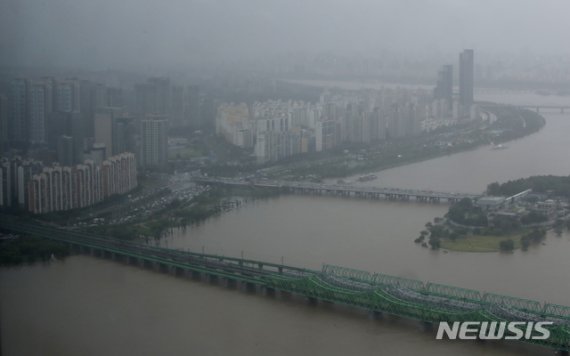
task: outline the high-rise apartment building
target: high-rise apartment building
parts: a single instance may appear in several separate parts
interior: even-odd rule
[[[48,117],[52,110],[52,90],[51,85],[47,82],[40,81],[36,82],[32,82],[30,86],[29,97],[29,140],[31,145],[43,145],[47,143],[47,133]]]
[[[29,125],[28,114],[29,81],[25,79],[15,79],[10,82],[8,92],[8,125],[9,139],[12,145],[18,147],[22,147],[26,145],[28,141],[28,129]]]
[[[142,160],[141,165],[144,167],[159,167],[164,166],[167,162],[168,155],[167,148],[167,138],[168,122],[164,116],[157,115],[147,116],[147,117],[141,121],[141,135],[142,147],[141,158]]]
[[[471,49],[466,49],[460,54],[459,59],[459,101],[463,108],[464,109],[469,110],[474,101],[474,51]]]
[[[8,109],[7,104],[8,106],[8,101],[6,96],[0,95],[0,156],[8,149],[9,139],[9,134]]]
[[[444,65],[438,73],[437,84],[434,90],[434,99],[443,99],[447,101],[451,107],[453,96],[453,65]]]
[[[79,112],[80,110],[80,88],[79,81],[74,79],[70,79],[72,80],[58,81],[56,84],[55,93],[55,103],[56,107],[54,109],[57,111],[66,113]]]
[[[137,178],[136,159],[132,153],[125,153],[113,156],[99,164],[89,160],[77,165],[64,167],[57,165],[35,169],[35,174],[24,174],[25,184],[20,186],[26,191],[24,205],[30,213],[39,214],[87,207],[109,198],[114,195],[127,193],[137,186]]]

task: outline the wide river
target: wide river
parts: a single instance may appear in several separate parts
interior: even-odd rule
[[[3,355],[180,355],[264,354],[269,355],[534,355],[546,352],[524,346],[483,343],[436,341],[432,333],[423,331],[420,325],[387,318],[378,322],[357,311],[335,310],[330,306],[310,306],[297,300],[276,299],[177,278],[86,256],[74,256],[63,261],[0,270],[0,343]],[[416,246],[413,241],[426,222],[446,212],[446,205],[370,201],[325,197],[285,196],[251,203],[185,231],[180,230],[161,241],[162,246],[273,261],[313,268],[326,263],[568,305],[570,300],[570,234],[548,236],[544,245],[511,254],[436,252]],[[462,192],[482,192],[488,183],[539,174],[570,174],[570,114],[545,113],[547,126],[538,133],[507,144],[507,150],[493,150],[487,147],[379,172],[377,180],[365,184]],[[527,93],[489,92],[479,93],[479,99],[516,104],[569,104],[570,98],[544,97]]]

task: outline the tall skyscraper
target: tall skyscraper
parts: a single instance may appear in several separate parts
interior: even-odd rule
[[[114,118],[113,123],[113,129],[112,149],[113,155],[115,155],[126,152],[134,153],[136,157],[140,160],[140,148],[139,137],[138,122],[134,117],[124,116]]]
[[[58,138],[57,143],[57,158],[60,165],[65,166],[70,166],[74,164],[74,142],[72,137],[63,135]]]
[[[69,113],[74,112],[80,112],[80,86],[79,81],[75,79],[70,80],[62,81],[57,82],[55,90],[55,101],[56,105],[55,110],[61,112]]]
[[[8,125],[9,139],[11,142],[13,147],[25,147],[28,141],[28,129],[29,125],[28,114],[28,106],[29,84],[27,79],[15,79],[10,82],[8,96],[8,103],[9,107],[8,112]]]
[[[8,124],[8,109],[7,107],[8,101],[6,97],[0,94],[0,155],[7,150],[8,146],[9,139]]]
[[[124,94],[121,88],[108,87],[106,95],[107,95],[107,106],[112,107],[121,107],[121,108],[125,106],[125,101]]]
[[[102,109],[98,110],[95,114],[94,124],[94,138],[96,143],[103,144],[105,145],[105,159],[112,156],[113,143],[113,120],[114,116],[113,109],[107,108],[109,109]]]
[[[164,166],[167,162],[168,153],[167,150],[167,136],[168,122],[164,116],[153,115],[147,117],[141,121],[142,154],[141,155],[142,160],[141,165],[144,167],[157,167]]]
[[[172,107],[172,87],[168,78],[149,78],[146,83],[135,85],[135,104],[136,106],[135,111],[139,114],[151,114],[170,115]]]
[[[469,109],[474,101],[474,51],[471,49],[467,49],[460,53],[459,62],[459,101],[463,108],[464,109]]]
[[[438,73],[437,85],[434,91],[434,99],[443,99],[448,100],[451,105],[453,93],[453,65],[444,65]]]
[[[185,112],[185,117],[186,125],[184,126],[189,126],[193,128],[199,128],[202,126],[200,102],[200,90],[198,86],[193,85],[187,87],[185,95],[186,95],[185,106],[184,110]]]
[[[51,85],[47,82],[40,81],[38,82],[33,82],[30,87],[29,98],[30,96],[29,105],[29,137],[31,145],[43,145],[47,143],[47,125],[48,115],[50,114],[52,105],[52,96]]]

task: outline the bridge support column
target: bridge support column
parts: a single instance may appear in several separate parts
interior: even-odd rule
[[[192,279],[199,281],[201,280],[201,273],[198,271],[192,271],[191,274]]]
[[[227,279],[226,282],[226,287],[230,289],[235,289],[237,287],[237,283],[236,280],[231,279]]]
[[[270,287],[266,287],[266,295],[270,297],[275,297],[276,294],[276,290],[275,289]]]
[[[218,276],[216,275],[211,274],[210,276],[209,274],[209,282],[212,284],[217,284],[218,282]]]
[[[159,272],[165,273],[169,273],[170,271],[170,266],[165,264],[159,263],[158,262],[158,266]]]
[[[185,275],[185,271],[184,269],[179,267],[175,267],[174,270],[175,268],[175,275],[180,277],[184,277]]]
[[[253,293],[256,292],[256,286],[255,284],[250,282],[246,282],[245,284],[245,288],[247,292]]]
[[[156,262],[150,262],[151,264],[151,268],[156,271],[159,272],[160,272],[160,267],[161,269],[160,263]]]
[[[372,319],[377,320],[382,320],[383,318],[383,313],[380,311],[371,311],[371,313]]]

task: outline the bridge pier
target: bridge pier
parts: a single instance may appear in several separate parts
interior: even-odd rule
[[[143,268],[148,269],[152,269],[153,267],[153,263],[142,258],[140,258],[139,261],[139,263]]]
[[[191,273],[191,276],[193,280],[200,281],[201,279],[201,272],[193,270]]]
[[[266,287],[265,290],[267,296],[271,297],[275,297],[276,293],[276,290],[274,288],[270,287]]]
[[[371,313],[372,319],[377,320],[382,320],[383,318],[383,313],[380,311],[372,310]]]
[[[183,268],[175,266],[172,266],[171,268],[171,272],[174,276],[178,277],[182,277],[186,274],[183,272],[185,272]]]
[[[245,288],[246,292],[253,293],[257,292],[256,291],[256,286],[255,284],[250,282],[246,282],[245,284]]]
[[[237,284],[236,280],[230,279],[226,279],[226,287],[230,289],[236,289],[237,285]]]
[[[150,266],[150,270],[151,269],[157,272],[160,272],[160,264],[157,262],[149,262]]]
[[[209,280],[210,284],[217,284],[218,282],[218,276],[213,274],[210,274],[209,276]]]
[[[312,306],[314,306],[318,305],[318,299],[315,297],[308,297],[308,304]]]
[[[156,263],[158,264],[158,268],[159,272],[164,273],[170,273],[170,269],[168,265],[161,263]]]

